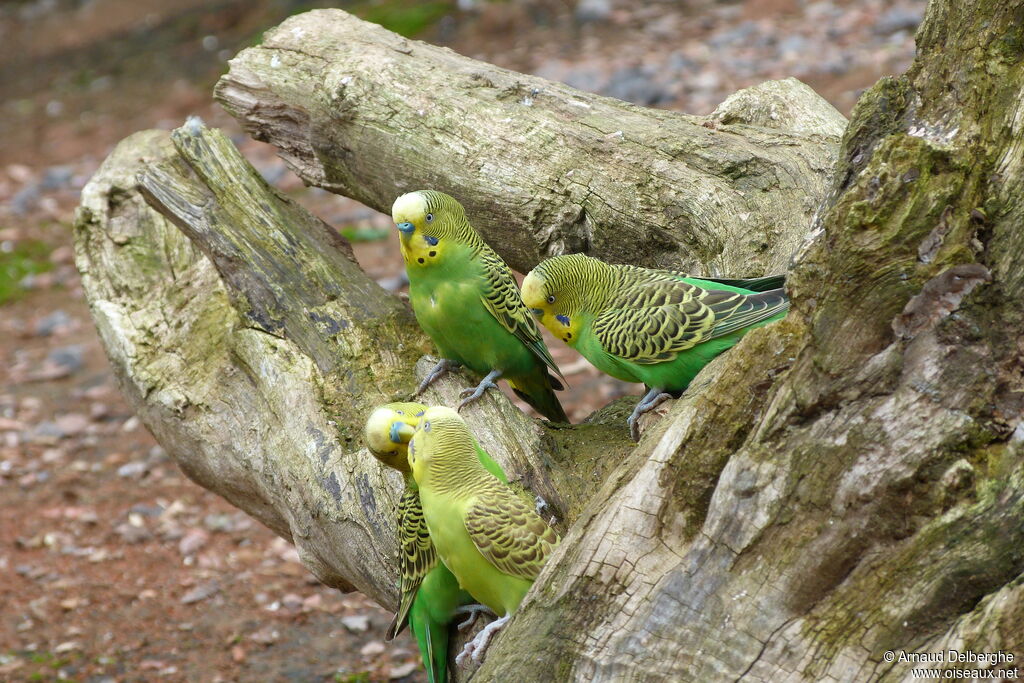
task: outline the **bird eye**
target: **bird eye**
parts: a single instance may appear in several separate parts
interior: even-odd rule
[[[428,421],[426,421],[422,423],[422,430],[425,432],[429,432],[431,429],[431,423]]]
[[[434,216],[432,213],[428,213],[426,216],[426,221],[428,222],[432,222],[434,218]]]
[[[549,295],[546,300],[547,300],[547,303],[552,304],[555,302],[555,296],[553,295]]]

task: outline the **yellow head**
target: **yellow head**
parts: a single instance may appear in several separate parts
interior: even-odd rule
[[[369,452],[384,464],[405,473],[410,473],[407,454],[408,444],[427,406],[417,403],[391,403],[376,408],[367,421],[364,431],[364,436]]]
[[[441,406],[429,408],[423,415],[408,448],[408,461],[415,479],[421,487],[429,476],[439,488],[456,487],[467,480],[470,476],[482,474],[489,476],[479,461],[474,440],[466,424],[456,411],[450,408]]]
[[[449,195],[433,190],[422,190],[402,195],[395,200],[392,209],[392,217],[399,231],[401,252],[408,269],[433,267],[443,263],[453,244],[464,244],[475,235],[466,218],[464,209],[459,202]]]
[[[572,255],[552,258],[540,264],[525,277],[521,291],[522,300],[536,318],[554,335],[573,348],[579,339],[584,320],[586,283],[583,278],[575,277],[567,278],[565,274],[575,272],[565,267],[574,264],[580,258],[590,261],[596,261],[582,255]]]

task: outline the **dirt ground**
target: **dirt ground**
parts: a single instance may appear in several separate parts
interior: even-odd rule
[[[415,646],[405,635],[388,644],[382,637],[391,616],[360,594],[344,595],[320,585],[300,564],[293,548],[264,527],[186,479],[123,402],[90,319],[73,262],[71,225],[80,190],[114,143],[138,129],[177,127],[191,113],[227,130],[263,175],[354,240],[360,264],[384,285],[398,290],[401,267],[390,219],[346,199],[303,186],[267,146],[248,140],[210,98],[210,89],[231,55],[292,12],[327,5],[347,7],[465,54],[643,104],[705,114],[733,90],[770,78],[797,75],[847,113],[861,90],[881,76],[903,70],[913,56],[912,34],[924,8],[918,0],[795,0],[652,2],[617,0],[488,2],[422,3],[416,12],[393,0],[352,3],[263,0],[204,3],[195,0],[21,0],[0,4],[0,681],[423,681]],[[549,346],[572,386],[562,400],[575,421],[619,395],[640,389],[600,377],[573,352],[548,338]]]

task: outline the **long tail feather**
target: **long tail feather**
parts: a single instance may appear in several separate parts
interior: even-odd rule
[[[543,368],[535,377],[524,378],[520,377],[508,381],[514,393],[548,419],[554,422],[569,423],[568,418],[554,392],[549,376]]]

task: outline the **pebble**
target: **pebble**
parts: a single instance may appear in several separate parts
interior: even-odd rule
[[[82,368],[84,364],[84,345],[75,344],[54,349],[47,355],[47,361],[70,371],[71,373],[76,372]]]
[[[365,632],[369,629],[370,621],[368,616],[364,615],[349,615],[351,616],[342,617],[340,621],[345,628],[352,632]]]
[[[897,6],[886,11],[878,20],[873,27],[873,31],[879,35],[886,35],[902,31],[915,31],[923,18],[923,7],[901,7]]]
[[[611,14],[613,9],[611,0],[578,0],[575,10],[574,15],[577,21],[581,23],[597,22],[607,20]]]
[[[389,672],[389,680],[395,680],[400,679],[410,675],[418,668],[418,662],[407,662],[407,663],[391,668]]]
[[[186,555],[192,555],[205,546],[209,539],[209,534],[201,529],[191,529],[182,537],[178,544],[179,554]]]
[[[119,467],[117,471],[118,476],[126,478],[140,478],[145,474],[148,468],[145,462],[131,462]]]
[[[144,542],[153,539],[153,534],[149,530],[142,526],[137,526],[127,523],[123,523],[115,527],[114,531],[127,543],[132,544]]]
[[[88,427],[91,421],[86,416],[78,413],[71,413],[57,417],[55,422],[57,427],[61,432],[64,437],[77,435],[83,433]]]
[[[192,604],[206,599],[219,592],[220,588],[219,582],[215,578],[198,586],[187,593],[179,600],[183,604]]]
[[[74,171],[71,166],[62,165],[47,168],[40,183],[40,188],[44,190],[54,190],[69,187],[74,176]]]
[[[71,317],[64,311],[59,309],[38,320],[35,325],[34,332],[37,336],[49,336],[68,327],[71,322]]]

